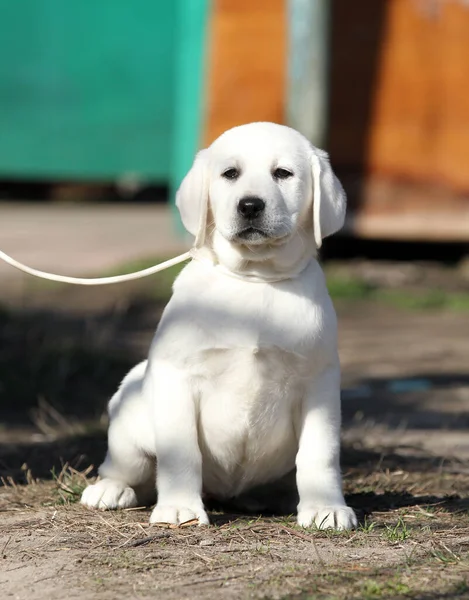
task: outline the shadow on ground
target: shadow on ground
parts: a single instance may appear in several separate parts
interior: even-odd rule
[[[378,377],[361,379],[355,386],[343,390],[343,400],[342,404],[343,418],[346,423],[358,417],[365,417],[377,423],[383,423],[388,428],[406,428],[430,430],[434,429],[465,430],[469,427],[469,406],[463,402],[454,402],[454,395],[458,395],[460,391],[469,389],[469,373],[451,372],[440,374],[425,372],[417,372],[409,376],[390,378]]]

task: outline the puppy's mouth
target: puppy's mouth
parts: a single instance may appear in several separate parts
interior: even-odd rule
[[[230,241],[245,245],[264,245],[275,246],[284,244],[290,237],[290,232],[278,234],[261,229],[256,227],[250,226],[238,232],[230,238]]]
[[[240,240],[250,242],[259,242],[270,238],[271,236],[263,230],[253,227],[249,227],[237,233],[236,237]]]

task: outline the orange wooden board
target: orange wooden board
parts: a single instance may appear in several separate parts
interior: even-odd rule
[[[213,0],[211,20],[209,26],[206,97],[205,105],[203,145],[208,145],[226,129],[248,122],[262,120],[278,122],[284,122],[285,102],[287,53],[287,25],[286,0]]]
[[[343,168],[377,174],[390,178],[441,184],[456,192],[469,192],[469,6],[457,0],[433,2],[421,0],[363,0],[353,3],[348,0],[335,0],[333,4],[330,113],[330,150],[335,163]]]

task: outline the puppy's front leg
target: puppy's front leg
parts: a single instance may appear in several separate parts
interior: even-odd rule
[[[309,385],[303,402],[301,414],[299,448],[296,460],[297,472],[297,483],[299,495],[298,516],[298,524],[304,527],[308,527],[314,524],[319,528],[349,529],[357,525],[357,521],[353,510],[346,506],[343,495],[339,461],[340,457],[340,368],[335,366],[327,369]]]
[[[208,524],[209,520],[202,503],[202,459],[198,443],[196,406],[192,389],[186,374],[170,365],[158,362],[149,366],[146,383],[148,396],[153,408],[157,465],[157,504],[150,517],[150,522],[178,524],[196,519],[202,524]]]

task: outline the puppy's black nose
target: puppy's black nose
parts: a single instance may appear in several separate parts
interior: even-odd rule
[[[245,218],[249,219],[253,219],[259,216],[265,208],[265,202],[260,198],[253,196],[249,196],[243,198],[239,201],[237,209],[240,214]]]

